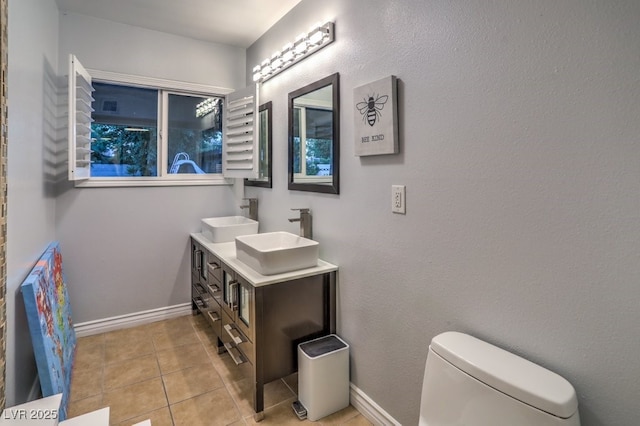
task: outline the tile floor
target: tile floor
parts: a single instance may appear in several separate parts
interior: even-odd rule
[[[215,337],[202,316],[188,315],[172,319],[102,334],[79,338],[72,381],[69,409],[69,417],[80,415],[106,406],[110,406],[110,425],[128,426],[149,418],[154,426],[254,425],[252,403],[250,370],[246,367],[234,365],[228,354],[217,354],[212,343]],[[290,404],[297,399],[297,374],[265,385],[265,418],[259,425],[296,425],[302,424],[362,426],[372,424],[351,406],[316,422],[300,421],[293,412]]]

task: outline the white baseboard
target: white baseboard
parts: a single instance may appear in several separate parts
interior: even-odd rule
[[[366,418],[375,425],[386,426],[400,426],[402,425],[377,404],[360,389],[352,383],[350,385],[350,403]]]
[[[192,312],[190,302],[182,304],[171,306],[140,312],[113,317],[76,324],[74,327],[77,337],[83,337],[115,330],[132,327],[189,314]]]

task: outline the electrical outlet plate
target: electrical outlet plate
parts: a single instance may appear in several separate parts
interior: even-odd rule
[[[406,214],[406,194],[405,185],[392,185],[392,213]]]

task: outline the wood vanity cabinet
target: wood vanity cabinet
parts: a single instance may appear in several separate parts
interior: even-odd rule
[[[206,311],[205,305],[206,291],[206,287],[205,287],[207,279],[202,267],[203,261],[206,255],[203,246],[192,240],[191,249],[191,288],[192,310],[194,315],[200,312]]]
[[[191,273],[192,311],[194,315],[201,313],[210,324],[216,335],[220,338],[222,331],[222,310],[221,306],[222,292],[222,287],[220,281],[222,274],[222,269],[220,260],[210,253],[199,243],[192,241],[191,246]],[[217,350],[221,352],[222,343],[219,343]]]
[[[226,351],[237,365],[247,363],[251,365],[254,379],[253,400],[257,420],[262,419],[264,407],[264,384],[285,377],[297,371],[297,344],[335,332],[335,292],[336,268],[308,276],[261,285],[253,283],[239,272],[240,267],[233,251],[233,256],[218,257],[192,236],[192,293],[203,300],[202,307],[194,301],[194,314],[201,313],[207,317],[217,336],[218,353]],[[197,265],[218,265],[206,272],[205,285]],[[201,287],[205,290],[210,298],[203,297]],[[204,253],[199,261],[200,252]],[[197,286],[197,281],[203,286]]]

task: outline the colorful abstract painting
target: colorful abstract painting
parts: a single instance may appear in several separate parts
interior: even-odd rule
[[[76,345],[76,338],[71,317],[71,309],[63,272],[62,256],[59,243],[55,242],[50,245],[21,286],[33,346],[42,393],[44,397],[62,393],[63,395],[59,415],[59,421],[67,418],[67,409],[70,391],[71,377]]]

